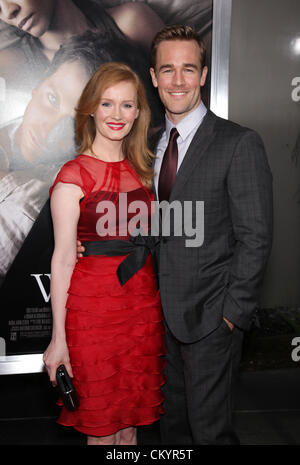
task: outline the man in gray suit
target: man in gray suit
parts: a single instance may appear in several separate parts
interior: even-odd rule
[[[201,99],[201,87],[206,83],[205,45],[191,28],[183,26],[170,26],[158,33],[152,44],[152,80],[165,107],[165,127],[157,134],[152,146],[157,156],[155,164],[155,188],[159,200],[186,202],[204,201],[204,241],[200,247],[187,247],[186,235],[163,237],[160,247],[159,266],[160,289],[166,328],[167,360],[166,371],[167,382],[164,388],[166,413],[161,420],[162,442],[170,444],[239,444],[238,439],[232,427],[231,417],[232,385],[240,360],[243,332],[250,328],[266,263],[270,252],[272,239],[272,178],[262,141],[254,131],[218,117],[205,107]],[[173,182],[169,160],[169,171],[161,170],[172,127],[178,130],[176,153],[177,173]],[[196,221],[194,211],[192,221]]]

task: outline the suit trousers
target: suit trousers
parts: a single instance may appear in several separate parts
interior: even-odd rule
[[[239,440],[232,426],[232,405],[234,385],[241,357],[243,336],[243,332],[236,327],[232,331],[228,326],[223,319],[220,326],[212,332],[195,343],[182,343],[177,340],[166,325],[166,347],[167,351],[165,372],[167,381],[163,388],[165,399],[164,407],[166,412],[160,419],[161,439],[163,444],[186,444],[212,445],[239,444]]]

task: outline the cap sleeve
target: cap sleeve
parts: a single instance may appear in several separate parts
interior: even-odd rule
[[[95,182],[90,173],[75,159],[67,162],[61,169],[58,173],[54,182],[49,191],[49,195],[51,196],[54,188],[58,182],[68,183],[78,185],[81,189],[86,197],[92,190],[94,188]]]

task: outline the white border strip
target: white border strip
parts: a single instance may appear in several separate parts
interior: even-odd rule
[[[0,375],[18,374],[37,373],[44,371],[43,354],[28,354],[30,355],[7,356],[0,357]]]
[[[230,47],[231,18],[232,4],[232,0],[213,0],[213,19],[212,42],[211,87],[210,109],[219,116],[226,119],[228,118],[229,84],[229,69]]]

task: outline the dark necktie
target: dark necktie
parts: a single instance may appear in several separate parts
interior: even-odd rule
[[[171,131],[168,145],[164,154],[160,171],[158,189],[159,201],[167,200],[168,202],[172,188],[175,181],[177,171],[178,155],[177,139],[179,134],[175,126]]]

